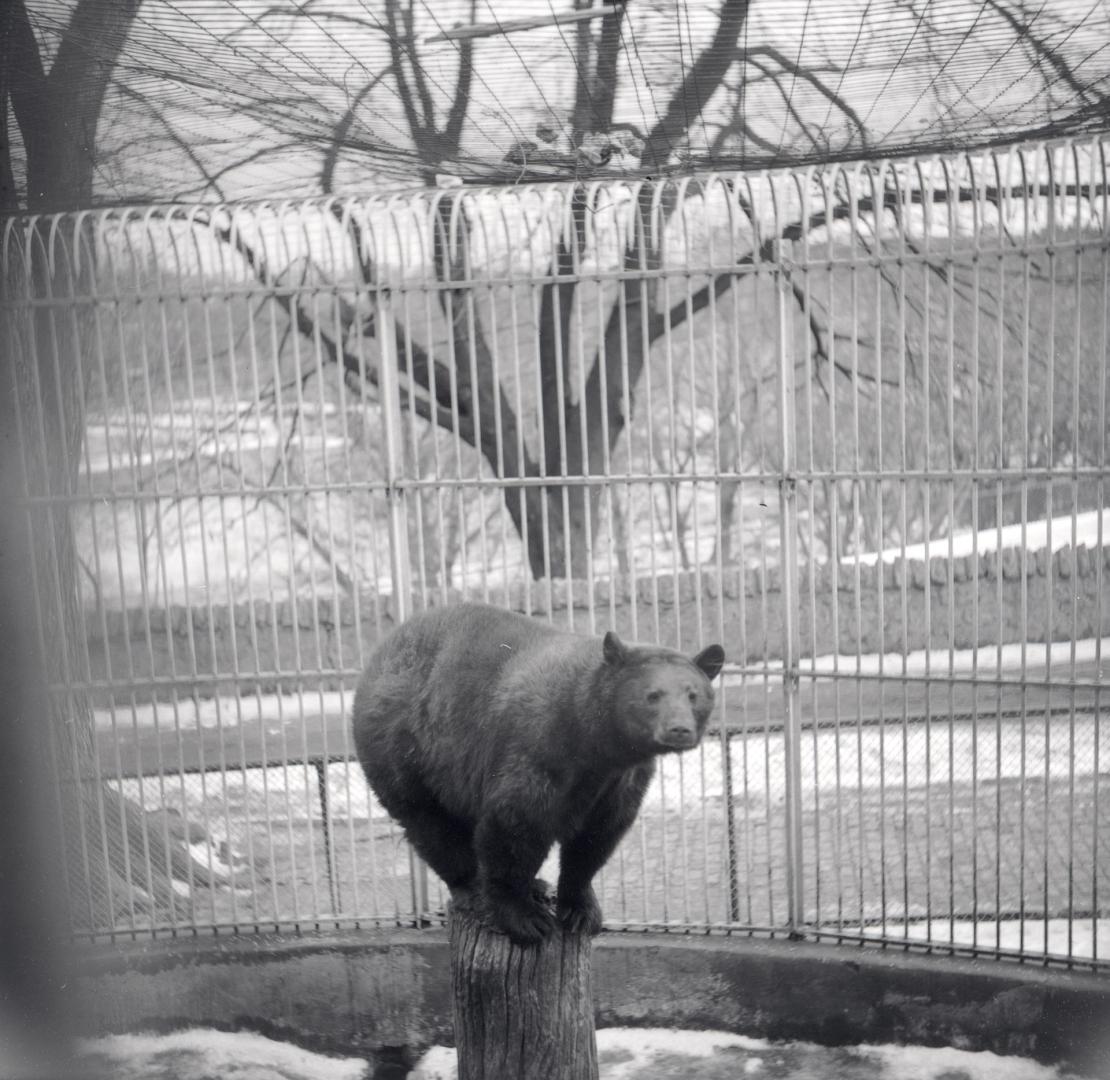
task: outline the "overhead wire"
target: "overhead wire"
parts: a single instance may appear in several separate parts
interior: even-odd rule
[[[798,42],[794,65],[791,75],[790,90],[785,96],[788,101],[793,101],[797,85],[797,72],[801,65],[806,33],[813,0],[806,0]],[[790,115],[789,110],[784,114],[782,127],[780,131],[779,142],[780,153],[785,140],[786,131]]]
[[[728,114],[701,99],[717,87],[699,86],[707,24],[722,17],[721,5],[672,4],[624,7],[616,40],[622,77],[612,119],[657,140],[658,158],[670,168],[770,165],[968,146],[1009,136],[1090,130],[1104,114],[1110,77],[1110,44],[1096,23],[1102,4],[1039,0],[1027,6],[1004,0],[881,0],[792,5],[793,16],[775,23],[745,17],[727,84]],[[488,10],[500,45],[471,55],[472,98],[461,143],[445,149],[444,169],[472,179],[509,179],[504,159],[514,140],[524,141],[542,118],[565,136],[571,119],[569,101],[553,96],[551,85],[570,72],[583,107],[598,112],[595,66],[558,21],[548,31],[511,32],[497,0],[402,0],[404,27],[385,20],[379,0],[348,6],[337,0],[255,6],[250,0],[145,0],[122,40],[102,45],[115,61],[104,154],[125,153],[102,165],[98,187],[121,197],[136,183],[148,190],[163,173],[169,188],[175,187],[174,159],[187,171],[235,172],[225,159],[237,153],[245,172],[225,189],[280,192],[282,184],[312,184],[303,161],[337,141],[382,177],[411,182],[420,165],[420,150],[403,115],[402,86],[390,77],[359,107],[362,82],[391,67],[390,26],[413,81],[414,103],[435,130],[459,92],[439,54],[416,46],[413,13],[442,31],[460,62],[470,52],[445,28],[452,10],[471,20]],[[48,66],[67,34],[73,6],[65,0],[27,0],[33,30]],[[551,175],[583,176],[591,165],[554,156]],[[254,160],[273,155],[270,175],[245,161],[245,147]],[[550,80],[537,73],[537,55],[559,67]],[[557,16],[572,0],[546,0],[546,10]],[[513,78],[532,84],[525,109]],[[752,48],[774,85],[755,73]],[[340,29],[336,18],[352,24],[352,34]],[[668,114],[680,122],[661,128]]]
[[[867,113],[862,118],[862,126],[866,129],[871,116],[877,103],[885,98],[886,92],[895,74],[901,67],[916,37],[924,22],[925,12],[922,10],[918,12],[917,20],[897,60],[893,63],[888,71],[886,79],[877,94],[873,96],[872,101]],[[927,4],[930,0],[918,0]]]
[[[691,58],[691,70],[693,77],[695,97],[698,109],[698,115],[707,150],[711,143],[705,116],[705,111],[709,104],[709,100],[703,100],[697,77],[697,58],[694,52],[693,34],[689,18],[689,4],[678,5],[684,15]],[[681,22],[678,29],[680,63],[682,62],[681,33]],[[690,128],[690,122],[688,114],[684,113],[685,126],[688,133]]]
[[[566,37],[561,24],[556,23],[555,28],[569,56],[576,75],[575,85],[576,84],[575,96],[577,100],[577,87],[580,85],[584,87],[587,100],[590,106],[591,115],[597,115],[596,107],[590,87],[591,80],[589,71],[583,72],[580,59],[575,48],[571,46]],[[551,0],[547,0],[547,6],[552,15],[556,14]]]
[[[1020,44],[1022,39],[1015,35],[1011,39],[1010,43],[971,84],[960,88],[957,95],[957,101],[970,101],[970,95]],[[954,103],[949,103],[945,114],[937,118],[938,125],[942,125],[946,115],[952,113],[955,107]],[[1048,0],[1044,0],[1037,12],[1033,15],[1032,22],[1036,20],[1047,5]],[[989,106],[985,106],[978,109],[981,115]]]
[[[485,4],[507,44],[520,61],[523,69],[527,69],[528,65],[513,40],[513,34],[504,32],[503,26],[495,12],[490,0],[484,0]],[[547,114],[565,130],[565,126],[559,119],[558,111],[553,109],[548,101],[541,85],[537,81],[535,84]],[[524,139],[528,138],[523,128],[518,126],[519,138]]]
[[[626,11],[619,26],[619,39],[622,46],[620,50],[624,54],[629,73],[633,94],[636,100],[637,107],[641,120],[646,116],[638,82],[632,67],[631,54],[628,45],[624,45],[626,28],[630,23],[632,14]],[[653,107],[657,118],[658,111],[653,99]]]
[[[1110,41],[1104,40],[1090,51],[1080,62],[1080,66],[1088,61],[1092,57],[1110,50]],[[1103,103],[1110,103],[1110,73],[1104,73],[1100,81],[1108,87],[1107,91],[1097,92]],[[1016,106],[999,118],[997,122],[1001,127],[1005,127],[1005,122],[1013,116],[1022,106]],[[1092,83],[1088,85],[1092,90],[1098,83]],[[1078,27],[1067,36],[1072,37]]]
[[[867,0],[857,28],[856,33],[847,57],[842,66],[837,84],[829,98],[825,116],[821,126],[822,130],[827,130],[832,113],[833,102],[840,97],[843,87],[845,78],[853,63],[857,49],[862,38],[868,15],[872,7],[874,0]],[[861,131],[861,135],[865,137],[865,133]]]
[[[894,126],[897,127],[910,117],[927,94],[937,86],[955,57],[970,38],[979,24],[985,10],[985,5],[981,4],[977,9],[971,23],[964,32],[958,45],[951,50],[936,73],[925,86],[921,88],[916,99],[906,110]]]
[[[472,64],[473,73],[495,101],[497,96],[481,73],[479,65]],[[436,15],[427,0],[419,0],[437,28],[442,32],[446,29]],[[481,134],[485,135],[490,143],[496,147],[497,143],[496,139],[490,138],[488,132],[474,120],[473,125]],[[450,39],[459,57],[460,65],[463,61],[462,44],[456,39]],[[524,129],[517,125],[518,133],[522,133]],[[416,61],[410,57],[410,63],[416,65]],[[423,72],[427,74],[426,67]]]
[[[628,18],[629,37],[651,98],[654,117],[650,125],[646,124],[644,130],[645,137],[650,136],[651,132],[661,124],[663,117],[659,110],[658,104],[652,86],[652,81],[647,72],[639,46],[632,20]],[[673,156],[676,148],[665,130],[663,134],[666,141],[669,156]],[[628,64],[631,72],[631,63]]]

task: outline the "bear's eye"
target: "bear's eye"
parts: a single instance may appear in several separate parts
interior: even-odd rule
[[[649,703],[656,703],[662,698],[663,692],[657,688],[648,692],[646,696]]]
[[[696,703],[698,695],[695,690],[688,690],[688,698],[691,703]]]

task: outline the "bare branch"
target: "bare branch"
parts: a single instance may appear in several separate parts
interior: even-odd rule
[[[404,69],[404,52],[402,48],[402,37],[397,21],[397,0],[386,0],[386,12],[388,27],[388,37],[391,59],[391,68],[395,75],[398,92],[410,131],[422,160],[427,132],[425,122],[418,113],[413,91]],[[410,52],[412,47],[411,35],[408,40]],[[410,58],[410,66],[415,67]]]
[[[783,85],[781,80],[786,73],[782,72],[773,72],[759,61],[753,61],[768,77],[780,96],[787,114],[799,127],[813,147],[818,147],[818,138],[804,118],[796,105],[792,86],[788,88]],[[776,153],[781,149],[776,146]]]
[[[331,194],[334,174],[340,152],[345,143],[360,106],[367,96],[389,75],[395,71],[391,64],[382,72],[374,77],[357,93],[333,128],[332,137],[325,152],[320,181],[322,191],[327,194]]]
[[[423,129],[427,132],[434,132],[436,127],[434,103],[424,69],[420,63],[416,49],[412,0],[411,0],[401,13],[405,29],[406,50],[412,75],[423,113]],[[387,0],[387,8],[392,7],[395,0]]]
[[[602,19],[601,30],[596,59],[593,92],[593,131],[607,132],[612,128],[617,86],[617,66],[622,35],[622,24],[626,5],[622,2],[610,8]]]
[[[736,60],[738,41],[749,14],[750,0],[724,0],[713,39],[690,68],[685,70],[681,84],[671,99],[664,114],[648,135],[640,160],[649,167],[662,169],[687,131],[691,121],[700,115]]]
[[[984,6],[993,11],[1009,25],[1018,40],[1026,41],[1038,58],[1048,65],[1073,93],[1077,94],[1087,104],[1093,100],[1105,104],[1107,97],[1094,91],[1092,87],[1084,83],[1071,68],[1059,49],[1055,48],[1033,30],[1034,19],[1026,20],[1018,17],[1013,9],[1014,5],[1001,3],[997,0],[984,0]]]
[[[460,149],[462,130],[469,106],[473,69],[473,41],[468,39],[458,47],[459,65],[457,80],[443,135],[443,151],[448,156],[457,155]],[[475,18],[476,0],[472,0],[471,9],[471,19]]]
[[[755,49],[748,50],[741,54],[742,59],[749,60],[761,55],[777,63],[782,71],[811,85],[857,127],[862,146],[868,146],[867,132],[863,121],[855,110],[841,94],[831,89],[819,76],[819,70],[826,70],[838,74],[838,69],[831,65],[823,69],[819,69],[812,66],[800,66],[771,45],[762,45]]]

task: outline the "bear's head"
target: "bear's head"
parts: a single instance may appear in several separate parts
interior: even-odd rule
[[[695,747],[701,739],[714,704],[714,693],[711,683],[719,673],[725,660],[723,648],[716,644],[708,646],[692,658],[668,649],[625,645],[612,630],[603,639],[603,656],[612,689],[611,706],[614,710],[625,747],[634,758],[645,758],[661,753],[682,751]]]

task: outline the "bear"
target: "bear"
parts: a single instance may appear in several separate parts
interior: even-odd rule
[[[714,643],[690,658],[669,648],[626,644],[611,630],[602,639],[559,630],[525,615],[478,603],[428,609],[399,625],[374,651],[357,686],[352,716],[354,745],[369,784],[386,810],[401,824],[411,845],[454,894],[472,896],[490,924],[520,946],[535,945],[550,936],[557,918],[568,930],[592,935],[601,931],[602,915],[591,882],[635,819],[659,755],[697,747],[714,706],[713,682],[724,664],[724,649]],[[561,846],[554,912],[537,874],[555,842]]]

